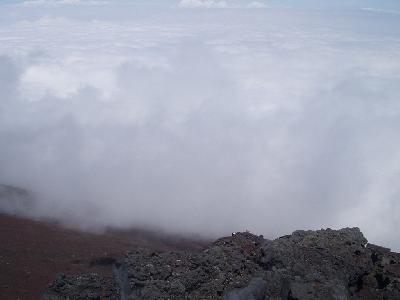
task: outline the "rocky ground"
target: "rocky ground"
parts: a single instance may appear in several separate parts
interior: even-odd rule
[[[347,228],[339,230],[298,231],[271,241],[247,232],[234,234],[216,241],[203,251],[167,251],[161,252],[140,248],[134,249],[126,254],[123,260],[114,264],[113,268],[114,278],[106,278],[98,274],[76,275],[60,275],[48,288],[42,298],[46,300],[55,299],[214,299],[235,300],[248,299],[252,300],[267,299],[400,299],[400,255],[385,248],[369,244],[358,228]]]
[[[175,236],[161,235],[155,233],[138,230],[121,231],[117,230],[94,234],[68,229],[56,224],[43,221],[36,221],[9,215],[0,214],[0,300],[17,299],[25,300],[34,299],[39,299],[48,285],[59,273],[74,274],[94,273],[106,278],[113,277],[112,266],[116,261],[122,259],[127,251],[138,247],[144,247],[161,251],[187,249],[194,251],[204,248],[204,242],[184,239]]]
[[[35,206],[26,190],[0,184],[0,300],[17,299],[25,300],[40,299],[49,283],[53,281],[59,273],[70,274],[76,274],[95,273],[108,280],[113,278],[112,265],[118,260],[122,259],[128,250],[143,247],[160,251],[165,251],[187,249],[198,251],[204,248],[209,242],[143,230],[109,230],[99,233],[90,233],[66,228],[53,221],[40,219],[34,220],[27,217],[21,217],[21,209],[28,209]]]
[[[299,299],[400,299],[400,255],[385,248],[369,244],[358,228],[347,228],[339,230],[300,231],[272,240],[246,232],[219,239],[213,243],[159,234],[142,230],[109,230],[100,234],[88,233],[67,229],[54,222],[17,217],[11,214],[26,211],[35,204],[25,190],[7,186],[0,186],[0,299],[41,299],[45,300],[78,299],[221,299],[226,300]]]

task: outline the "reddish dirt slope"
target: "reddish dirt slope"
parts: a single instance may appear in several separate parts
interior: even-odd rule
[[[189,249],[194,250],[203,248],[204,243],[171,237],[167,237],[143,231],[115,231],[104,234],[91,234],[63,228],[58,225],[49,223],[24,219],[0,214],[0,299],[39,299],[46,286],[60,273],[81,273],[94,272],[111,275],[111,264],[114,260],[122,257],[126,251],[138,246],[143,246],[161,250],[176,249]],[[97,261],[101,263],[92,264]],[[108,259],[98,259],[104,257]]]

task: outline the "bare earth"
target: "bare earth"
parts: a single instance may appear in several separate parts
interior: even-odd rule
[[[1,300],[10,299],[39,299],[47,285],[54,280],[57,274],[64,273],[76,274],[94,272],[108,276],[112,275],[111,267],[114,261],[123,257],[127,250],[140,246],[161,250],[177,250],[181,249],[200,250],[207,244],[204,242],[162,235],[139,230],[121,231],[116,231],[100,234],[86,233],[74,230],[66,229],[58,225],[41,221],[36,221],[0,214],[0,296]]]

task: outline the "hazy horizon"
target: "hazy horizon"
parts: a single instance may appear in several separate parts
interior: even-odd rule
[[[53,217],[87,228],[101,226],[143,226],[181,233],[193,233],[212,236],[247,230],[269,237],[275,237],[299,229],[340,228],[350,226],[359,226],[369,240],[399,250],[400,176],[400,6],[397,1],[305,1],[186,0],[172,1],[33,0],[2,2],[0,9],[0,184],[9,184],[31,189],[39,195],[39,206],[32,211],[32,215]]]

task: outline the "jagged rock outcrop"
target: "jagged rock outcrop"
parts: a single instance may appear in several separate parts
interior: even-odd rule
[[[114,267],[115,280],[109,280],[93,275],[86,277],[69,275],[60,277],[48,288],[43,299],[161,299],[213,299],[236,300],[248,299],[252,300],[271,299],[400,299],[400,254],[394,253],[388,249],[369,244],[358,228],[348,228],[340,230],[297,231],[292,234],[271,241],[247,232],[234,234],[230,237],[219,239],[202,252],[169,252],[159,253],[144,249],[137,249],[128,253],[123,261]],[[107,295],[101,294],[100,291],[107,291]]]
[[[61,275],[50,285],[46,293],[43,297],[43,299],[51,300],[66,299],[113,299],[111,300],[121,299],[118,283],[113,280],[106,278],[104,278],[96,274],[88,274],[86,275],[77,275],[71,276]]]

